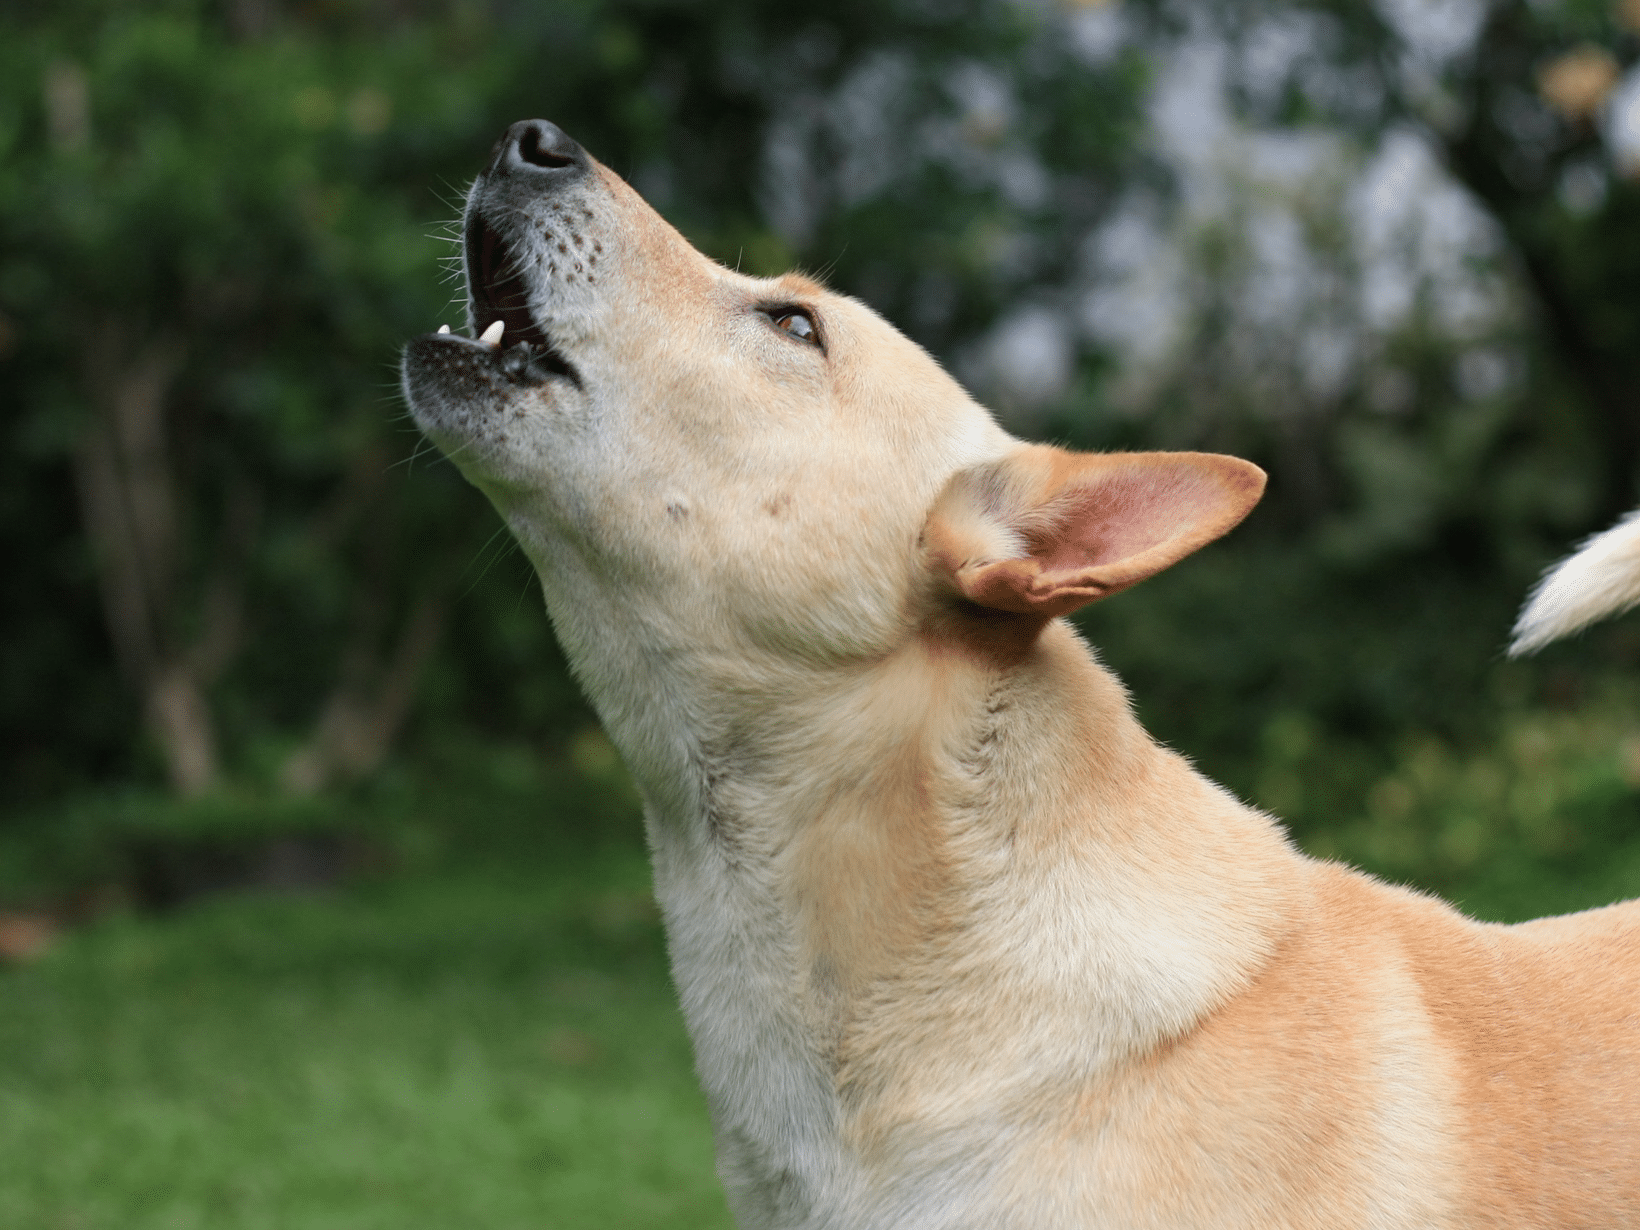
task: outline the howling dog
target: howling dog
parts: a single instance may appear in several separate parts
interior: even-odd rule
[[[467,199],[464,241],[470,331],[414,338],[404,354],[404,386],[418,424],[494,504],[538,570],[555,632],[643,795],[656,889],[731,1208],[743,1230],[1079,1230],[1640,1226],[1640,906],[1629,904],[1515,926],[1481,925],[1433,899],[1297,853],[1272,818],[1239,802],[1141,729],[1123,688],[1061,617],[1148,578],[1232,529],[1261,497],[1264,473],[1244,460],[1198,453],[1081,454],[1014,439],[925,353],[864,306],[801,276],[745,277],[700,255],[621,180],[550,123],[527,120],[507,131]]]

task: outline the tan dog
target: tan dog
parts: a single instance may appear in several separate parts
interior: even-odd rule
[[[511,128],[470,195],[465,224],[471,318],[489,341],[432,334],[409,344],[404,382],[418,422],[494,502],[537,566],[558,635],[641,789],[674,970],[715,1124],[721,1173],[740,1226],[839,1230],[1640,1226],[1640,910],[1631,905],[1513,927],[1472,923],[1439,902],[1297,854],[1272,819],[1234,800],[1137,726],[1126,693],[1059,616],[1146,578],[1231,528],[1259,498],[1264,475],[1245,461],[1199,454],[1078,455],[1014,440],[923,352],[864,307],[800,277],[746,278],[700,256],[619,179],[551,125],[534,120]]]

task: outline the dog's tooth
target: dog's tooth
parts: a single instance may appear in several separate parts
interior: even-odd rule
[[[448,324],[440,325],[437,331],[440,334],[451,334],[451,328]]]
[[[480,340],[491,345],[499,346],[504,330],[504,322],[496,319],[481,335]]]

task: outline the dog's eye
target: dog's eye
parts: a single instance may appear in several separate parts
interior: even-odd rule
[[[818,345],[818,336],[812,317],[805,312],[793,309],[777,309],[769,314],[777,327],[797,338]]]

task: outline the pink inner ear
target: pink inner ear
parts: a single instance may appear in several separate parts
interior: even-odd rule
[[[1094,481],[1080,484],[1054,500],[1049,511],[1054,527],[1037,542],[1036,556],[1044,573],[1078,570],[1132,558],[1183,534],[1191,536],[1203,523],[1223,520],[1226,489],[1221,476],[1192,467],[1141,462],[1136,458],[1111,473],[1089,475]]]
[[[1029,556],[976,563],[956,570],[957,586],[972,602],[997,610],[1055,617],[1139,583],[1228,531],[1254,506],[1264,486],[1264,474],[1254,465],[1231,457],[1193,453],[1089,455],[1055,453],[1054,473],[1044,476],[1048,487],[1057,491],[1038,506],[1021,514],[1015,525],[1028,542]]]

